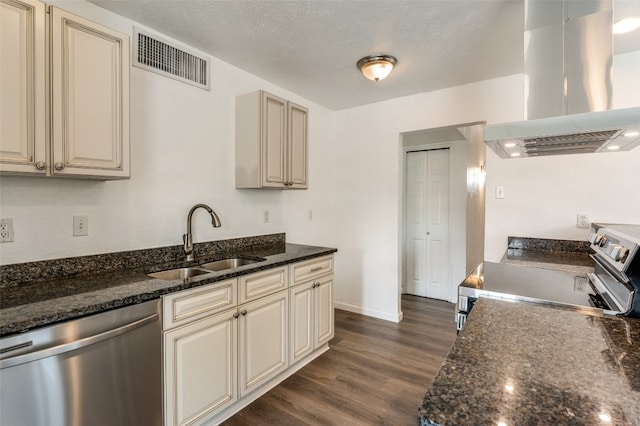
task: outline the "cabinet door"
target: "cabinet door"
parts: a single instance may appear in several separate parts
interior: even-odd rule
[[[334,337],[334,313],[333,290],[333,275],[329,275],[318,280],[316,286],[314,294],[315,340],[315,347],[325,343]]]
[[[37,173],[44,174],[46,170],[46,132],[45,65],[45,4],[36,0],[0,0],[0,171],[4,173]]]
[[[314,283],[307,283],[290,288],[290,360],[291,364],[296,362],[313,351],[314,347],[314,331],[315,327],[314,310]]]
[[[51,170],[54,175],[111,178],[129,178],[129,37],[57,8],[51,8],[52,48],[52,126],[53,166]]]
[[[287,102],[283,99],[268,93],[262,91],[261,125],[262,175],[262,185],[265,187],[284,187],[286,178],[286,163],[287,133],[286,129],[287,123]]]
[[[244,396],[265,382],[286,369],[288,365],[288,289],[240,306],[239,339],[240,379],[240,397]]]
[[[289,122],[288,129],[289,133],[288,138],[288,174],[287,178],[290,188],[306,189],[308,186],[308,153],[308,109],[289,101],[288,106],[288,116]]]
[[[225,408],[237,400],[237,320],[233,317],[237,310],[233,309],[175,329],[164,334],[165,372],[165,425],[183,425],[202,420]]]

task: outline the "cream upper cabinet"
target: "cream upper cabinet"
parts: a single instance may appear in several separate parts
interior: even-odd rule
[[[263,91],[259,91],[236,97],[236,188],[307,189],[308,183],[308,110],[304,107]]]
[[[48,15],[50,33],[45,35],[46,4],[29,0],[0,0],[2,7],[2,138],[0,142],[0,171],[7,173],[31,174],[36,173],[54,176],[114,179],[129,177],[129,37],[125,35],[55,7],[50,7]],[[49,51],[49,64],[44,63]]]
[[[0,0],[0,171],[8,173],[32,173],[45,175],[46,171],[46,69],[45,4],[36,0]]]
[[[129,37],[57,8],[51,8],[52,30],[52,129],[51,133],[53,150],[52,159],[52,174],[67,176],[93,176],[105,178],[125,178],[129,176]]]
[[[304,189],[308,188],[307,170],[308,164],[308,111],[305,107],[289,102],[287,106],[289,123],[288,128],[288,160],[287,164],[288,168],[288,187],[293,188]]]

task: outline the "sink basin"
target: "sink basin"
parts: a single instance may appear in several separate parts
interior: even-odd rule
[[[150,273],[149,276],[160,279],[168,280],[183,279],[193,277],[210,273],[209,271],[196,268],[179,268],[175,269],[167,270],[154,273]]]
[[[160,279],[167,280],[176,280],[189,278],[235,268],[246,265],[263,261],[267,259],[228,258],[217,261],[207,263],[193,267],[180,268],[162,271],[148,274],[149,276]]]
[[[229,258],[221,260],[207,263],[199,265],[199,268],[205,269],[209,271],[219,271],[236,268],[242,266],[263,261],[266,259],[257,260],[242,258]]]

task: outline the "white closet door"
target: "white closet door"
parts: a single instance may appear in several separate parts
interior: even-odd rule
[[[449,275],[449,216],[450,154],[448,149],[414,152],[407,153],[406,170],[406,251],[406,289],[407,293],[449,301],[450,290]]]

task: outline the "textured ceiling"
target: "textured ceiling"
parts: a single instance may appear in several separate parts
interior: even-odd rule
[[[378,101],[523,72],[523,40],[524,0],[352,0],[332,1],[320,0],[300,1],[226,0],[89,0],[98,5],[178,40],[333,110],[348,108]],[[377,53],[393,54],[398,60],[398,66],[386,80],[376,83],[366,80],[354,66],[360,57]]]

